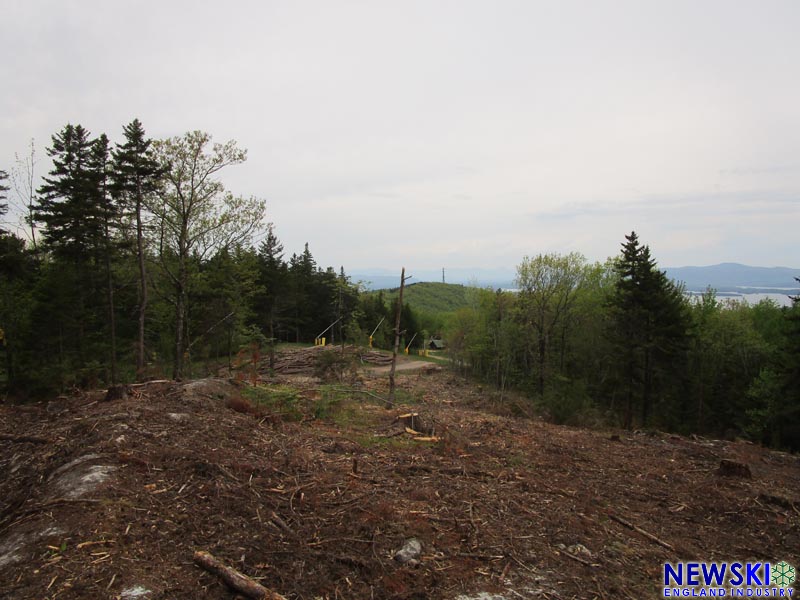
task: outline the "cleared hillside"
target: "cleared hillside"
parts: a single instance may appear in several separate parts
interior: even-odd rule
[[[405,286],[403,302],[410,305],[414,310],[432,313],[439,313],[452,312],[468,305],[467,293],[469,288],[463,285],[432,282],[419,282]],[[383,290],[384,296],[390,301],[397,297],[399,293],[399,287],[388,290]]]
[[[684,559],[793,560],[800,545],[800,457],[767,450],[751,444],[641,432],[601,432],[554,426],[535,419],[502,416],[486,410],[516,404],[521,415],[530,408],[524,400],[506,398],[502,406],[482,389],[434,365],[399,377],[398,404],[384,409],[388,378],[364,369],[346,383],[327,384],[306,373],[265,378],[252,371],[262,401],[255,405],[247,385],[228,379],[148,383],[106,402],[102,390],[27,406],[0,406],[0,580],[0,598],[96,599],[100,598],[241,599],[193,561],[196,551],[206,551],[285,598],[504,600],[520,598],[605,600],[659,597],[664,563]],[[419,549],[410,560],[396,554],[413,540]],[[411,412],[419,416],[404,428]]]

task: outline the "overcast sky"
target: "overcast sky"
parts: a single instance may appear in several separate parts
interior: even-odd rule
[[[198,128],[248,149],[248,161],[222,174],[233,193],[262,197],[287,252],[300,252],[306,240],[319,263],[350,269],[459,267],[512,268],[527,254],[578,251],[595,261],[617,253],[624,235],[635,229],[662,266],[705,265],[729,261],[755,265],[800,267],[800,3],[796,0],[467,1],[259,2],[4,1],[0,26],[0,169],[8,170],[34,137],[44,173],[50,136],[71,121],[119,142],[123,125],[138,116],[150,137],[163,138]]]

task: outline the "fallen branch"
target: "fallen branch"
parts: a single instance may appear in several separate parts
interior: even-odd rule
[[[248,598],[255,600],[286,600],[285,597],[272,591],[232,568],[225,565],[207,551],[196,551],[194,554],[194,562],[200,567],[212,574],[217,576],[230,588]]]
[[[289,534],[294,534],[294,531],[287,525],[283,519],[273,511],[272,511],[270,516],[273,523],[280,529]]]
[[[565,550],[562,554],[586,566],[590,567],[594,567],[599,566],[592,563],[570,552]]]
[[[609,518],[618,523],[642,535],[648,539],[661,546],[672,551],[675,551],[673,546],[635,525],[618,516],[609,513]]]

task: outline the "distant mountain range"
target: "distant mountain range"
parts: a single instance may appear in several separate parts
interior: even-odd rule
[[[795,278],[800,278],[800,269],[781,267],[772,268],[751,266],[734,263],[724,263],[715,265],[700,267],[694,266],[664,268],[669,278],[684,283],[688,291],[703,291],[710,286],[720,292],[751,293],[788,293],[793,295],[800,294],[800,285]],[[482,269],[454,268],[445,270],[445,282],[495,288],[514,288],[515,270],[507,269]],[[385,269],[355,270],[350,275],[353,281],[361,281],[367,289],[391,289],[399,286],[399,272],[393,273]],[[442,282],[442,271],[408,269],[407,273],[414,275],[410,282]]]
[[[724,263],[715,265],[702,267],[690,266],[664,269],[668,277],[685,284],[687,291],[702,291],[710,287],[720,292],[759,293],[765,293],[772,292],[797,294],[800,290],[800,283],[794,278],[800,278],[800,269],[781,267],[770,268],[749,266],[736,263]]]

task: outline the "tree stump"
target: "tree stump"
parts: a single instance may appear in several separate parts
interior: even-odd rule
[[[728,459],[722,459],[718,468],[717,473],[719,476],[741,478],[748,479],[752,479],[752,473],[748,464]]]

